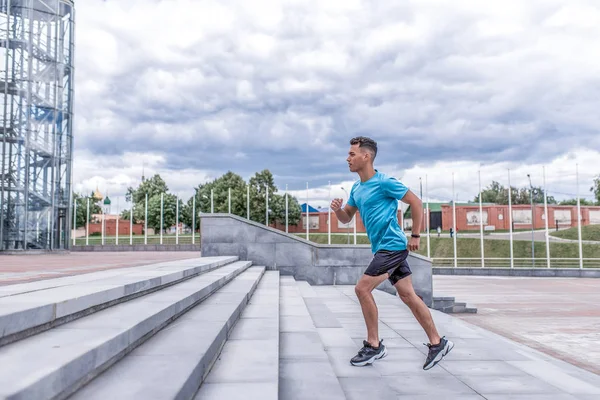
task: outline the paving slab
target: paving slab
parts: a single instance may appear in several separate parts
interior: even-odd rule
[[[552,278],[453,276],[433,276],[434,292],[454,296],[459,301],[463,301],[478,308],[478,314],[456,314],[455,317],[523,344],[549,355],[576,365],[596,374],[600,375],[600,328],[600,279],[590,278]]]

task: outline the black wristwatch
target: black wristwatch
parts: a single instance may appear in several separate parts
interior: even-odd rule
[[[416,238],[420,238],[420,235],[418,234],[411,234],[411,237]]]

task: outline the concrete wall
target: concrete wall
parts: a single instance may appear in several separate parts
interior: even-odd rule
[[[317,244],[270,227],[230,214],[202,214],[201,219],[201,248],[202,256],[220,256],[227,255],[238,256],[242,260],[250,260],[256,265],[263,265],[271,269],[278,269],[282,275],[293,275],[296,279],[308,281],[311,285],[355,285],[373,256],[369,245],[327,245]],[[416,254],[411,254],[408,261],[413,272],[412,280],[415,290],[428,306],[432,306],[432,273],[431,260]],[[378,288],[396,294],[395,290],[387,280]]]

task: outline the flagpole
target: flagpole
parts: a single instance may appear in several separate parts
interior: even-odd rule
[[[197,192],[196,192],[193,197],[192,222],[192,244],[195,244],[195,227],[196,207],[196,198]]]
[[[309,184],[307,181],[306,186],[306,240],[309,240],[309,203],[308,205],[309,197],[308,190],[309,186]]]
[[[357,243],[357,230],[356,232],[357,226],[357,218],[358,212],[354,214],[353,221],[354,239],[354,245],[358,244]]]
[[[551,267],[550,253],[549,236],[549,229],[548,212],[547,195],[546,178],[545,169],[545,165],[543,168],[543,173],[544,195],[544,202],[545,224],[545,234],[546,246],[547,264],[547,268]]]
[[[73,223],[73,228],[72,232],[73,238],[73,246],[77,245],[76,244],[76,234],[77,224],[76,220],[77,214],[77,201],[75,198],[73,202],[74,206]],[[75,197],[74,195],[73,198]]]
[[[147,244],[148,232],[148,195],[146,192],[145,201],[145,230],[144,235],[145,233],[145,238],[144,243]]]
[[[481,248],[481,267],[484,268],[485,266],[484,245],[483,226],[483,220],[482,199],[481,178],[481,169],[479,169],[479,199],[480,221],[480,238],[481,244],[480,242]]]
[[[164,217],[164,193],[161,193],[161,205],[160,224],[160,243],[162,246],[163,242],[163,237],[164,223],[163,224]]]
[[[510,177],[510,169],[508,169],[508,192],[509,214],[509,231],[510,253],[510,262],[511,268],[514,268],[514,257],[513,236],[513,229],[512,224],[513,226],[512,219],[513,219],[512,212],[512,191]]]
[[[102,219],[101,224],[102,238],[101,242],[103,246],[105,243],[105,210],[102,210]]]
[[[118,196],[117,198],[117,209],[116,228],[116,245],[120,244],[119,243],[119,227],[120,211],[120,207],[119,202],[120,200]]]
[[[87,201],[87,206],[86,225],[86,245],[89,245],[89,223],[90,217],[89,219],[90,207],[90,200],[88,196]]]
[[[431,254],[430,229],[431,229],[430,224],[430,211],[429,206],[428,185],[428,177],[426,173],[425,179],[425,183],[426,203],[426,216],[427,238],[427,257],[431,259]]]
[[[132,205],[130,211],[130,245],[134,244],[133,243],[133,209],[134,205],[133,200],[132,198]]]
[[[582,238],[581,215],[581,205],[579,191],[579,181],[578,164],[576,164],[576,173],[577,195],[577,212],[578,234],[579,259],[579,268],[582,269],[583,267],[583,259],[582,242]]]
[[[269,188],[267,184],[266,187],[266,211],[265,209],[266,217],[266,226],[269,226],[269,211],[268,213],[269,207]]]
[[[453,227],[454,233],[453,237],[454,261],[454,266],[456,269],[457,265],[457,238],[456,223],[456,219],[455,190],[455,186],[454,171],[452,174],[452,194],[453,216]]]
[[[179,203],[179,199],[177,194],[176,199],[176,225],[175,223],[176,229],[176,244],[179,244]]]
[[[330,246],[331,242],[331,205],[331,181],[329,181],[329,189],[328,200],[329,204],[328,211],[328,243]]]
[[[288,195],[289,197],[288,190],[288,185],[286,184],[285,203],[285,208],[286,206],[285,213],[286,233],[288,233]]]
[[[248,183],[247,188],[247,218],[249,221],[250,217],[250,186]]]

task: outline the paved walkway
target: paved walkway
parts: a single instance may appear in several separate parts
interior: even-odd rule
[[[492,331],[579,366],[600,375],[600,288],[600,279],[586,278],[539,278],[452,276],[434,276],[434,292],[436,296],[445,295],[454,296],[460,302],[465,302],[478,309],[478,314],[456,314],[463,320]]]
[[[125,252],[79,253],[75,252],[68,254],[40,254],[0,255],[0,286],[10,284],[29,282],[45,279],[54,278],[110,269],[136,266],[167,261],[196,258],[201,255],[197,252]]]
[[[360,368],[349,365],[348,361],[360,347],[366,333],[359,305],[352,286],[312,286],[315,291],[343,328],[322,328],[318,330],[336,375],[347,399],[362,400],[366,398],[389,399],[417,399],[472,400],[476,399],[503,400],[507,399],[518,400],[591,400],[600,398],[600,376],[581,369],[441,312],[433,311],[434,318],[439,330],[457,344],[445,360],[429,371],[421,370],[427,349],[423,344],[428,339],[407,307],[396,297],[376,290],[374,294],[379,306],[380,336],[389,349],[389,355],[371,366]],[[290,344],[282,339],[283,348]],[[282,322],[282,330],[287,324],[285,318]]]

